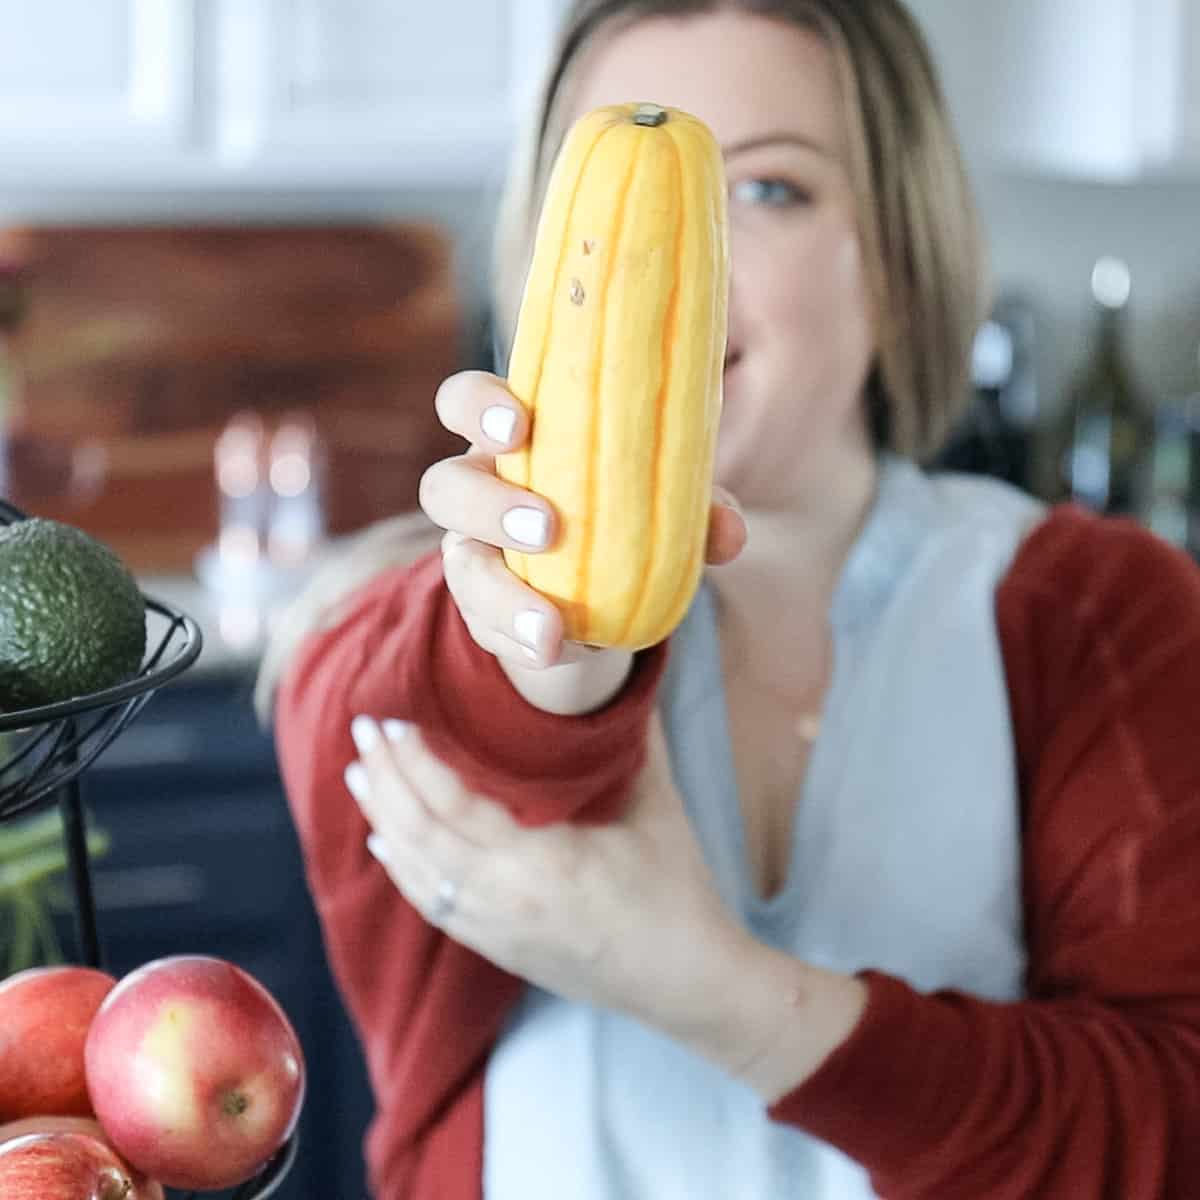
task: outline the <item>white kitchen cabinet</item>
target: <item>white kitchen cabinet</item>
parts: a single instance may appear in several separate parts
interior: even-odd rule
[[[0,0],[0,208],[38,210],[47,206],[13,199],[167,193],[217,197],[285,190],[318,194],[485,185],[499,181],[518,116],[540,79],[546,52],[565,0],[178,0]],[[1130,180],[1158,175],[1200,176],[1200,0],[909,0],[931,41],[969,157],[974,164],[1091,179]]]
[[[1149,166],[1182,167],[1194,174],[1200,174],[1200,0],[1156,0],[1171,12],[1174,33],[1155,61],[1147,64],[1153,76],[1161,71],[1158,120],[1148,139],[1147,160]]]
[[[910,5],[929,37],[969,157],[975,164],[1108,181],[1126,181],[1159,174],[1200,175],[1200,0],[1006,0],[1005,4],[964,3],[960,0],[910,0]]]
[[[186,152],[193,131],[194,103],[190,0],[39,0],[0,0],[0,163],[6,180],[31,171],[64,181],[81,171],[111,170],[125,163],[164,165]]]
[[[327,191],[475,185],[498,180],[521,106],[532,96],[564,0],[437,0],[431,5],[405,0],[39,0],[0,0],[0,206],[13,197],[131,191],[220,195],[274,189]]]
[[[407,0],[222,0],[215,44],[216,101],[213,149],[225,169],[308,183],[379,184],[476,182],[497,176],[520,110],[536,84],[562,0],[510,0],[506,3],[454,0],[419,5]]]

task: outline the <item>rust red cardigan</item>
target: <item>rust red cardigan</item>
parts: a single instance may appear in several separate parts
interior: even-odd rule
[[[868,1168],[876,1191],[892,1200],[1144,1200],[1200,1197],[1200,568],[1132,524],[1061,507],[1030,534],[997,592],[996,612],[1014,720],[1022,809],[1027,998],[1018,1003],[991,1003],[954,991],[920,994],[895,977],[866,971],[870,1003],[857,1028],[811,1076],[768,1113],[835,1145]],[[364,1046],[379,1110],[366,1142],[373,1189],[379,1200],[480,1200],[484,1069],[493,1041],[524,984],[434,930],[403,900],[365,849],[366,825],[344,788],[341,772],[355,754],[348,727],[357,712],[414,718],[435,752],[528,823],[613,817],[643,756],[645,728],[667,648],[642,653],[621,699],[593,715],[568,719],[542,714],[518,699],[493,658],[476,649],[444,590],[437,555],[379,577],[360,593],[337,626],[311,636],[280,687],[276,730],[281,767],[333,967]]]

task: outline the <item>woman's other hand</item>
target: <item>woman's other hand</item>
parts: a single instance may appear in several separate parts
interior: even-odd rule
[[[691,1047],[771,1102],[804,1080],[850,1033],[866,1005],[867,987],[860,979],[814,967],[755,940],[724,905],[693,833],[671,773],[665,739],[657,718],[651,726],[646,759],[622,819],[607,825],[559,824],[533,828],[521,826],[498,804],[465,788],[457,775],[430,752],[413,725],[361,716],[351,724],[360,759],[347,766],[346,783],[372,830],[367,845],[408,902],[448,935],[512,974],[561,996],[619,1011]]]
[[[467,453],[434,463],[421,478],[420,505],[430,519],[446,531],[441,545],[446,584],[474,641],[496,657],[518,690],[532,703],[550,712],[581,713],[600,706],[614,695],[628,675],[633,655],[621,649],[599,650],[564,640],[562,618],[555,605],[508,570],[502,552],[505,548],[535,554],[552,547],[558,532],[554,508],[542,497],[500,479],[495,472],[495,456],[523,447],[531,430],[527,412],[498,377],[479,371],[466,371],[447,378],[436,395],[436,411],[443,425],[469,442]],[[707,550],[707,561],[720,564],[736,557],[745,541],[745,524],[731,497],[723,493],[714,497]]]
[[[678,1033],[715,1020],[718,997],[748,938],[723,906],[672,781],[665,741],[657,721],[652,726],[646,761],[622,820],[608,825],[558,824],[535,828],[522,827],[499,805],[470,791],[427,748],[411,725],[360,717],[351,726],[361,758],[347,769],[346,781],[373,831],[368,844],[406,899],[432,923],[505,970],[556,994],[610,1007]]]

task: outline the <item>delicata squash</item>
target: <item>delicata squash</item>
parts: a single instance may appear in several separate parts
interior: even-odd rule
[[[569,640],[637,649],[662,641],[681,621],[700,582],[709,516],[715,445],[721,407],[728,292],[728,238],[724,165],[713,135],[701,121],[681,111],[652,104],[627,104],[596,109],[573,125],[555,161],[542,208],[509,363],[508,386],[532,416],[528,445],[496,459],[499,476],[545,497],[558,512],[559,538],[551,549],[538,555],[504,551],[510,569],[561,608]]]

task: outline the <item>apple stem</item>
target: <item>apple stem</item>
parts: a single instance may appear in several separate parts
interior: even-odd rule
[[[130,1194],[132,1190],[132,1181],[122,1173],[106,1168],[100,1187],[100,1195],[103,1200],[125,1200]]]

